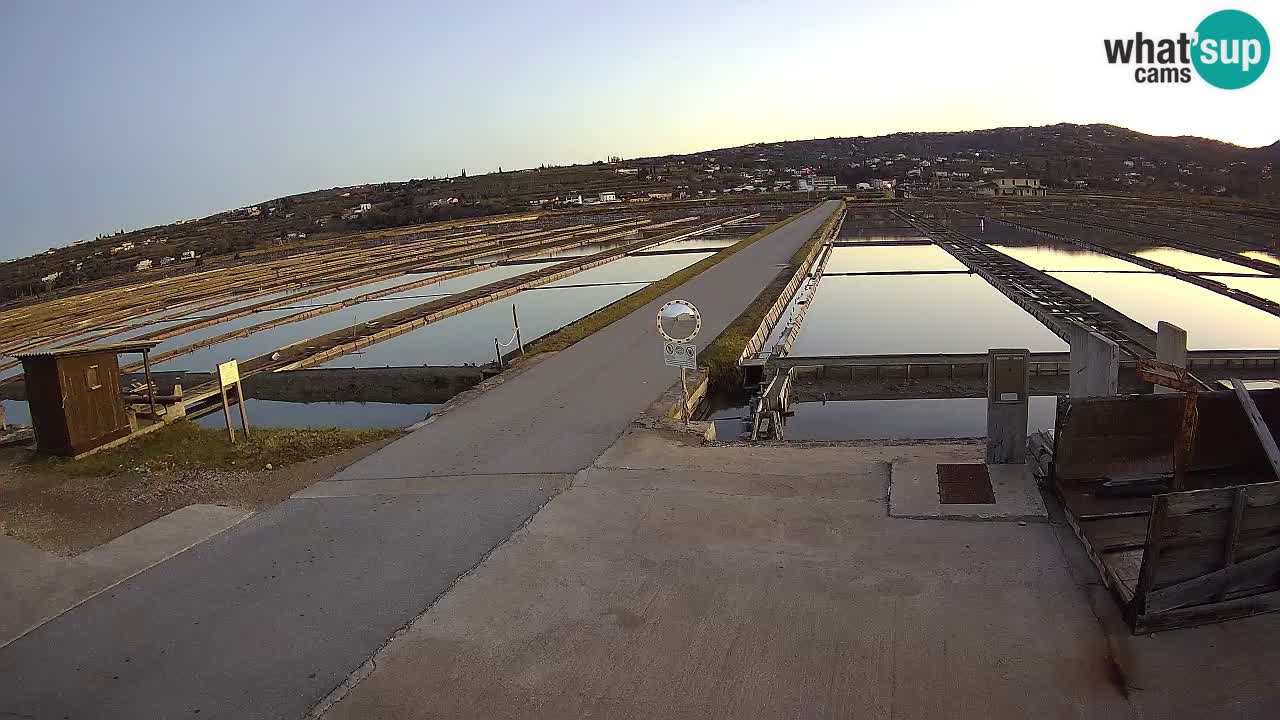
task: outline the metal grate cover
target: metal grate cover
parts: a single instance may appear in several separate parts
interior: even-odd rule
[[[986,464],[937,464],[940,504],[995,504],[995,499]]]

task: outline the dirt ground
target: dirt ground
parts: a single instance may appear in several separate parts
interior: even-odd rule
[[[0,448],[0,531],[44,550],[67,556],[92,548],[193,502],[259,509],[283,500],[296,491],[325,478],[391,442],[395,437],[357,446],[332,455],[280,467],[240,471],[206,470],[159,472],[132,469],[105,477],[70,477],[34,470],[24,465],[33,453],[24,447]]]

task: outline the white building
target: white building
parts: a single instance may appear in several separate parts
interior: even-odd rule
[[[180,256],[180,260],[191,260],[196,258],[196,252],[193,250],[187,250],[182,252]]]
[[[149,259],[145,259],[137,262],[135,266],[135,271],[141,271],[149,269],[152,267],[152,261]]]
[[[599,194],[597,202],[600,203],[608,203],[619,202],[615,191],[604,191]]]
[[[998,178],[993,185],[994,195],[1001,196],[1044,196],[1047,192],[1042,186],[1039,178]]]

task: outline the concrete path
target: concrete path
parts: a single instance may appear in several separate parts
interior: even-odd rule
[[[739,448],[680,448],[642,430],[585,474],[435,607],[375,658],[376,669],[325,715],[325,720],[437,718],[935,718],[1130,718],[1123,696],[1108,682],[1105,641],[1063,564],[1052,533],[1046,524],[920,521],[889,518],[885,502],[889,463],[905,454],[934,463],[981,460],[981,446],[919,446],[805,449],[767,448],[750,456]]]
[[[981,462],[983,445],[859,445],[855,447],[689,447],[648,429],[630,432],[490,558],[374,658],[371,672],[323,716],[323,720],[627,718],[962,718],[1070,720],[1161,718],[1272,718],[1280,698],[1274,674],[1280,653],[1280,614],[1144,637],[1132,637],[1064,523],[893,518],[886,508],[889,467],[897,462]]]
[[[675,372],[662,366],[653,321],[659,301],[524,372],[355,465],[308,496],[291,499],[73,609],[0,650],[0,717],[135,719],[145,717],[298,718],[338,687],[399,629],[426,609],[461,575],[475,566],[617,439],[629,423],[675,381]],[[739,314],[795,251],[838,206],[828,202],[671,293],[696,302],[704,313],[704,337],[711,338]]]
[[[39,550],[11,537],[0,537],[0,648],[38,626],[100,592],[179,553],[237,524],[250,515],[248,510],[211,505],[199,504],[182,508],[71,559]]]

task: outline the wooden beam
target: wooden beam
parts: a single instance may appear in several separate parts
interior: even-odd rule
[[[1145,597],[1144,611],[1148,613],[1161,612],[1200,602],[1207,602],[1218,594],[1221,584],[1228,581],[1233,576],[1252,574],[1265,577],[1280,569],[1280,547],[1249,559],[1201,576],[1147,593]]]
[[[1151,514],[1148,519],[1147,544],[1145,549],[1130,611],[1136,616],[1150,612],[1148,598],[1154,584],[1161,553],[1163,549],[1163,536],[1168,514],[1169,495],[1158,495],[1154,498]]]
[[[1280,591],[1273,591],[1262,594],[1237,598],[1219,603],[1195,606],[1155,613],[1138,615],[1133,622],[1134,633],[1140,635],[1186,627],[1191,627],[1251,616],[1280,610]]]
[[[1265,419],[1259,411],[1243,381],[1239,379],[1232,379],[1231,381],[1237,397],[1259,441],[1277,479],[1280,479],[1280,451]]]
[[[1245,487],[1239,487],[1235,491],[1223,554],[1223,564],[1224,576],[1219,590],[1214,599],[1219,602],[1224,599],[1231,584],[1232,575],[1229,570],[1235,563],[1235,558],[1242,524],[1243,514],[1247,504],[1247,492]]]

